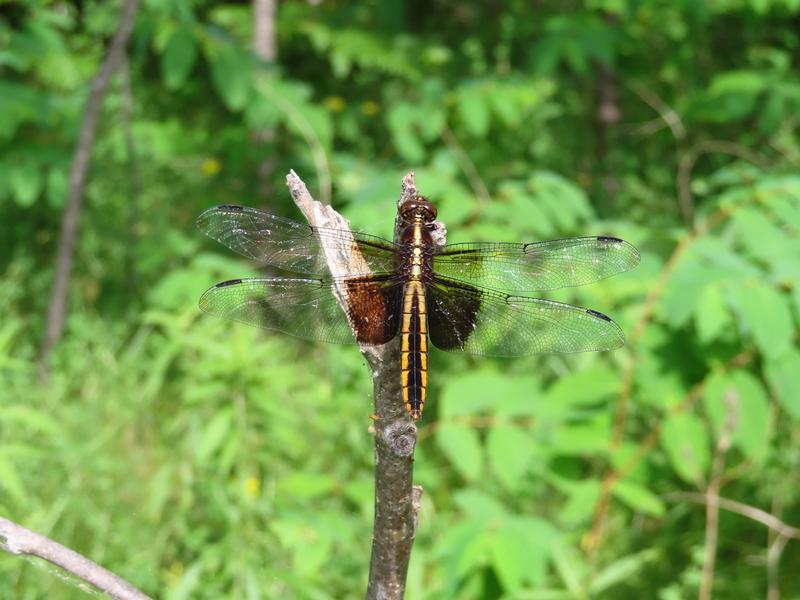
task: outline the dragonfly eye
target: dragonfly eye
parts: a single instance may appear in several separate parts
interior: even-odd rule
[[[418,196],[413,199],[405,202],[401,209],[401,213],[405,221],[411,221],[417,216],[421,217],[424,221],[429,222],[436,219],[437,213],[435,206],[422,196]]]

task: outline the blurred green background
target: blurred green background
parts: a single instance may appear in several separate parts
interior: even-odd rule
[[[246,204],[300,220],[282,181],[290,167],[362,231],[389,236],[402,174],[414,168],[419,189],[436,203],[451,240],[531,241],[574,235],[607,234],[625,238],[641,249],[642,265],[631,273],[551,297],[610,313],[628,333],[629,345],[613,353],[500,360],[433,352],[429,401],[420,427],[414,479],[426,489],[408,579],[408,598],[704,598],[722,598],[800,598],[799,541],[765,527],[766,515],[800,527],[800,352],[796,346],[800,311],[800,0],[375,1],[280,1],[274,21],[276,60],[254,58],[253,6],[248,2],[147,0],[139,11],[124,67],[113,78],[103,107],[81,222],[65,333],[54,350],[49,384],[41,385],[37,370],[71,161],[89,86],[120,18],[118,2],[32,0],[0,5],[0,514],[73,547],[160,598],[355,598],[365,590],[372,524],[371,380],[358,348],[312,344],[199,315],[197,297],[214,282],[255,273],[252,266],[195,231],[195,216],[214,203]],[[0,559],[0,599],[81,598],[84,593],[29,562],[4,554]],[[717,511],[703,500],[717,493],[728,501]]]

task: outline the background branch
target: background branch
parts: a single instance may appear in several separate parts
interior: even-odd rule
[[[399,365],[399,342],[397,338],[390,343],[380,346],[361,345],[361,351],[367,360],[372,374],[374,399],[375,471],[375,514],[367,598],[386,600],[403,598],[409,561],[416,530],[416,520],[422,488],[412,486],[413,460],[417,431],[400,400],[401,396]],[[313,200],[303,181],[291,170],[287,178],[287,185],[296,204],[311,225],[349,230],[349,223],[332,208]],[[363,259],[354,244],[349,252],[333,253],[326,250],[326,257],[331,274],[336,278],[354,270],[363,270]],[[413,173],[409,173],[403,180],[398,205],[417,195]],[[347,302],[344,290],[336,290],[337,298],[344,308]],[[443,227],[433,239],[442,240]]]
[[[78,578],[92,585],[113,598],[123,600],[149,600],[150,598],[125,580],[76,552],[46,537],[25,528],[0,516],[0,548],[13,554],[39,557],[63,569]]]
[[[100,69],[91,84],[70,172],[68,197],[63,213],[57,251],[54,281],[48,311],[45,333],[40,350],[40,364],[42,376],[47,377],[49,355],[61,336],[64,326],[67,296],[76,243],[78,226],[99,116],[110,79],[121,61],[134,24],[140,0],[125,0],[118,25]]]

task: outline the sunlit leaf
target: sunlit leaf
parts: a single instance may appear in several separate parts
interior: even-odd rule
[[[678,475],[689,483],[695,484],[703,479],[710,461],[710,455],[708,433],[700,420],[692,414],[684,413],[679,413],[667,417],[662,428],[661,437],[661,443],[673,467]]]
[[[23,207],[30,207],[38,198],[44,183],[41,171],[37,166],[29,163],[23,163],[15,166],[11,171],[9,177],[9,183],[15,199],[18,204]]]
[[[629,580],[649,562],[658,557],[658,549],[649,549],[632,555],[626,556],[617,560],[606,566],[593,577],[589,590],[593,594],[598,594],[609,589],[622,582]]]
[[[176,90],[184,84],[191,72],[197,56],[197,47],[192,31],[187,28],[179,28],[172,35],[161,57],[161,69],[166,87],[171,90]]]
[[[716,340],[727,332],[733,321],[728,309],[720,285],[710,284],[705,287],[701,293],[695,306],[694,319],[700,341],[706,343]]]
[[[489,464],[494,473],[505,487],[512,491],[518,489],[523,482],[522,479],[532,460],[535,450],[531,434],[518,427],[498,425],[490,428],[486,441],[486,448]]]
[[[482,471],[483,456],[482,449],[477,434],[474,429],[466,426],[444,423],[436,430],[436,438],[438,446],[460,474],[468,480],[476,480]]]
[[[244,53],[232,46],[222,45],[208,53],[211,69],[212,80],[218,94],[229,110],[238,111],[244,108],[250,96],[252,87],[251,70],[251,63]]]
[[[233,425],[233,409],[227,408],[219,411],[206,425],[203,429],[197,445],[197,457],[200,462],[207,460],[221,445],[226,437],[230,432]]]
[[[781,406],[791,417],[800,418],[800,350],[793,348],[788,351],[768,361],[765,367],[766,378],[772,390]]]
[[[480,88],[474,85],[468,85],[461,88],[458,92],[458,108],[461,119],[469,133],[476,137],[481,137],[487,134],[490,122],[490,118],[489,107],[485,96]]]
[[[664,504],[658,496],[638,483],[628,479],[619,481],[614,486],[613,490],[614,496],[636,511],[655,517],[662,517],[665,512]]]
[[[530,563],[544,561],[536,554],[542,550],[537,545],[532,545],[523,532],[510,525],[505,525],[492,534],[491,547],[492,565],[506,591],[514,592],[521,586],[530,568]]]
[[[738,316],[743,330],[752,337],[759,350],[767,357],[776,357],[787,351],[792,344],[794,325],[786,297],[770,285],[760,282],[752,282],[745,285],[731,287],[728,292],[731,303]]]
[[[717,372],[708,379],[703,395],[704,405],[714,425],[717,437],[727,435],[735,446],[750,458],[756,461],[763,461],[767,452],[770,429],[769,424],[769,403],[765,392],[760,382],[748,372],[739,369],[731,373]]]

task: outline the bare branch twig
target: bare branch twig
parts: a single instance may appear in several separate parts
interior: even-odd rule
[[[719,507],[730,512],[737,513],[761,524],[785,538],[800,540],[800,527],[795,527],[788,524],[766,511],[725,497],[718,497]],[[675,492],[663,496],[666,501],[686,501],[701,504],[706,504],[708,499],[706,494],[695,492]]]
[[[417,431],[400,400],[399,345],[397,339],[382,346],[361,345],[361,351],[367,360],[372,374],[374,390],[375,474],[375,515],[367,599],[398,600],[403,597],[409,560],[416,529],[417,515],[422,488],[412,485],[413,459]],[[333,209],[314,200],[301,179],[292,170],[287,177],[287,185],[296,204],[311,226],[350,230],[348,222]],[[326,257],[331,274],[335,277],[345,275],[350,272],[364,272],[364,259],[353,244],[350,249],[327,253]],[[412,172],[403,179],[400,202],[417,195]],[[347,300],[346,290],[336,289],[336,297],[345,309]]]
[[[14,554],[39,557],[63,569],[78,578],[89,583],[113,598],[121,600],[150,600],[150,598],[125,580],[76,552],[44,536],[27,529],[0,516],[0,548]]]

